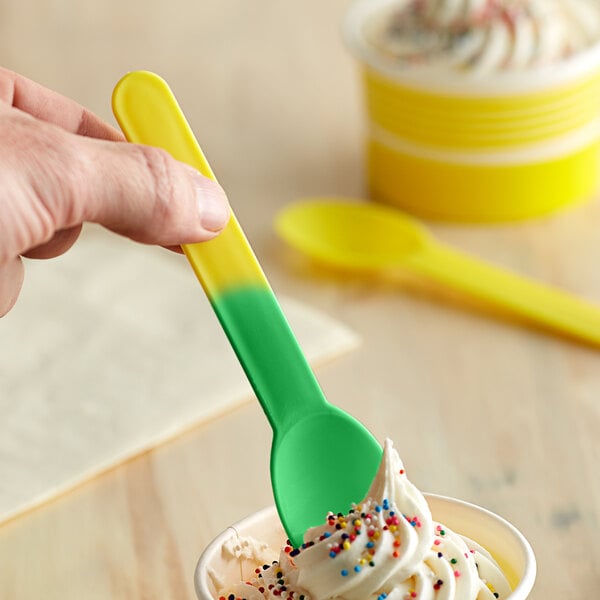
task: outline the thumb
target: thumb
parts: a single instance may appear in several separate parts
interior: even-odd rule
[[[140,242],[169,246],[204,241],[212,238],[226,226],[230,213],[227,198],[219,184],[203,176],[195,169],[174,159],[166,152],[157,148],[121,142],[112,142],[87,138],[78,138],[83,149],[85,178],[80,178],[75,186],[73,202],[83,202],[83,219],[96,222],[114,231]]]
[[[0,204],[0,240],[0,261],[26,252],[51,240],[57,231],[76,228],[85,221],[95,222],[139,242],[168,246],[199,242],[213,238],[228,223],[229,207],[225,193],[217,183],[203,176],[193,168],[177,161],[160,149],[127,143],[95,139],[73,134],[13,109],[9,115],[0,113],[0,130],[6,143],[0,149],[0,174],[3,180],[3,200]]]
[[[225,193],[217,183],[203,176],[195,169],[174,159],[166,152],[157,148],[121,142],[113,142],[81,137],[77,140],[84,149],[85,158],[83,168],[86,178],[77,184],[83,186],[79,201],[84,202],[84,220],[97,222],[114,231],[140,242],[158,244],[167,246],[204,241],[213,238],[226,224],[229,217],[229,207]]]

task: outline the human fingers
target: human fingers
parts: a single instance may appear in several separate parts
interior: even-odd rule
[[[70,249],[77,240],[81,232],[82,224],[69,228],[56,231],[52,238],[48,241],[32,248],[23,253],[22,256],[35,259],[48,259],[61,255]]]
[[[182,247],[179,245],[167,245],[169,246],[165,246],[165,248],[176,253],[180,254],[184,254]]]
[[[0,149],[0,174],[3,184],[3,201],[0,205],[0,224],[1,228],[0,263],[15,256],[26,253],[52,239],[57,231],[76,227],[87,221],[97,222],[114,231],[140,242],[169,246],[205,241],[215,236],[225,225],[229,217],[229,208],[225,194],[218,184],[204,177],[196,170],[175,160],[167,153],[159,149],[122,142],[110,142],[71,134],[55,126],[42,123],[12,108],[0,110],[0,135],[5,143]]]
[[[115,232],[140,242],[156,244],[169,247],[209,240],[216,236],[226,225],[230,214],[229,206],[225,193],[217,183],[201,175],[196,169],[175,160],[166,152],[160,149],[136,144],[100,142],[89,140],[86,144],[91,160],[102,167],[89,173],[88,187],[104,186],[103,194],[88,195],[85,219],[99,223]]]
[[[29,114],[37,119],[54,124],[69,132],[91,137],[117,141],[121,141],[125,139],[122,133],[73,100],[45,87],[38,83],[10,70],[0,67],[0,102],[18,109]]]
[[[22,286],[24,275],[24,270],[22,261],[20,257],[14,257],[14,258],[0,265],[0,317],[6,314],[13,306],[16,301]]]

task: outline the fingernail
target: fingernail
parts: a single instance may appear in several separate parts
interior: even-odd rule
[[[202,176],[194,169],[193,177],[201,224],[205,230],[213,232],[219,232],[225,227],[229,219],[230,212],[227,198],[221,187],[215,182]]]

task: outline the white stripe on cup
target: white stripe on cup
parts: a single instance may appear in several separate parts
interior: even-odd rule
[[[466,151],[462,149],[444,149],[420,145],[389,132],[377,124],[371,123],[369,129],[370,138],[391,150],[417,157],[441,162],[462,164],[501,165],[543,162],[572,154],[590,145],[600,138],[600,117],[578,130],[556,138],[550,143],[546,141],[540,143],[510,147],[505,147],[500,150],[482,148],[477,151]]]

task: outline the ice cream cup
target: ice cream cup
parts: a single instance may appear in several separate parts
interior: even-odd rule
[[[452,498],[431,494],[424,494],[432,511],[433,518],[456,532],[469,537],[490,552],[503,570],[513,590],[507,600],[525,600],[529,595],[535,581],[536,563],[532,548],[523,535],[511,524],[499,516],[478,506]],[[274,507],[268,507],[241,520],[218,535],[206,548],[199,559],[195,572],[195,588],[199,600],[219,600],[217,588],[233,585],[247,579],[253,575],[257,563],[244,557],[243,539],[249,537],[264,543],[271,549],[271,560],[275,560],[287,539]],[[240,542],[241,557],[235,559],[222,550],[231,542],[235,545]]]
[[[600,43],[558,63],[522,71],[507,71],[477,74],[429,68],[425,65],[400,67],[375,48],[368,34],[370,23],[399,1],[395,0],[356,0],[347,13],[342,31],[347,45],[361,66],[368,124],[366,149],[368,185],[372,199],[396,205],[421,217],[445,220],[482,222],[515,220],[536,216],[591,197],[598,188],[600,173]]]

